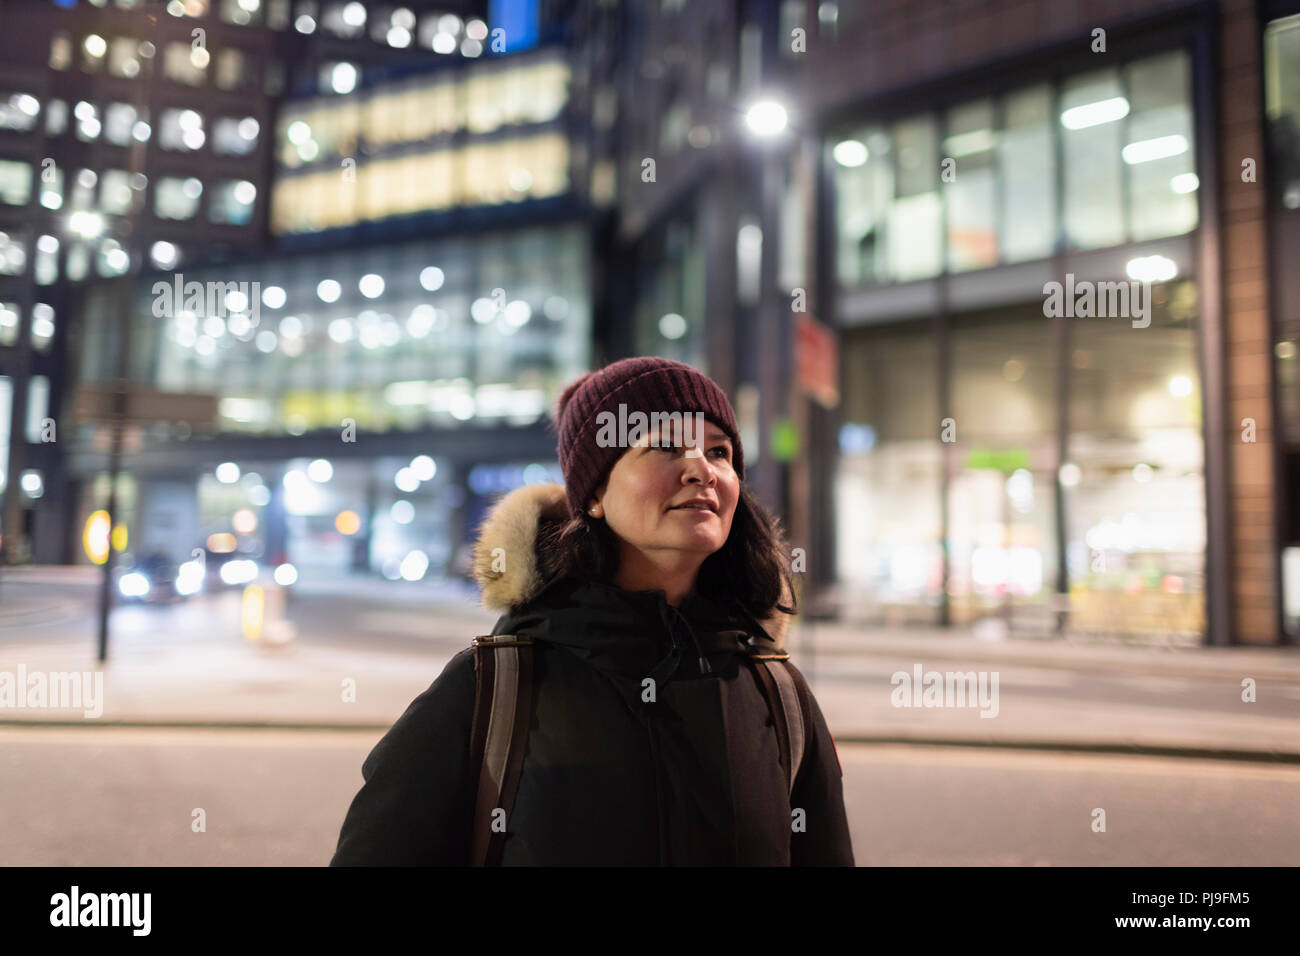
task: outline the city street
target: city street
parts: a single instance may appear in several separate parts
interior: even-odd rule
[[[1201,760],[910,746],[840,744],[848,812],[858,865],[1293,865],[1300,856],[1300,827],[1293,810],[1300,801],[1300,766],[1264,766]],[[323,865],[330,859],[348,803],[361,784],[360,764],[380,733],[135,729],[112,728],[18,729],[0,727],[0,815],[19,824],[0,828],[0,861],[7,865]],[[1106,833],[1092,832],[1093,808],[1106,810]],[[206,833],[190,829],[196,807],[205,813]]]
[[[864,865],[1286,865],[1300,858],[1300,760],[1281,763],[1144,754],[1065,752],[1059,746],[1126,745],[1284,751],[1300,737],[1300,678],[1277,652],[1265,661],[1204,651],[1151,654],[1141,649],[1062,648],[1040,640],[937,644],[903,632],[886,634],[822,625],[811,647],[807,630],[795,628],[790,645],[839,743],[857,860]],[[11,864],[319,865],[328,861],[367,752],[411,700],[435,678],[447,659],[494,623],[460,586],[307,580],[287,606],[297,636],[283,647],[258,646],[240,637],[238,590],[204,596],[173,606],[124,607],[116,612],[101,722],[53,711],[0,711],[0,814],[23,823],[0,832],[0,861]],[[10,571],[0,624],[0,668],[93,669],[95,592],[89,575]],[[915,661],[928,668],[995,669],[1000,676],[998,717],[984,720],[976,710],[893,708],[891,674]],[[1261,667],[1256,703],[1240,702],[1240,661]],[[356,681],[357,701],[340,701],[339,680]],[[205,813],[206,833],[189,829],[196,807]],[[1106,832],[1091,829],[1096,807],[1106,811]],[[1037,741],[1050,749],[1009,748],[1005,743]]]

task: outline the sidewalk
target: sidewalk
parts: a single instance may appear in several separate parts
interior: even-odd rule
[[[1300,655],[1292,648],[1159,649],[1010,639],[996,642],[944,631],[859,630],[821,623],[792,628],[789,645],[793,660],[807,676],[831,730],[839,741],[901,741],[992,745],[1106,748],[1208,755],[1274,757],[1300,762]],[[346,728],[382,733],[436,677],[450,657],[469,642],[431,638],[427,651],[393,652],[317,645],[298,639],[281,646],[237,640],[180,642],[118,647],[104,669],[103,716],[87,719],[79,709],[0,708],[0,725],[65,722],[77,725],[127,723]],[[894,707],[890,676],[899,670],[910,673],[917,664],[925,670],[998,672],[1000,685],[997,715],[986,719],[974,708]],[[98,670],[91,640],[74,643],[0,646],[0,671],[55,672]],[[1116,699],[1083,699],[1053,692],[1100,676]],[[1242,678],[1252,677],[1274,713],[1264,716],[1240,699]],[[1169,694],[1179,691],[1210,697],[1218,709],[1178,707]],[[355,700],[344,699],[347,686],[355,686]]]
[[[1104,673],[1143,674],[1161,676],[1239,678],[1243,676],[1300,683],[1300,647],[1168,647],[1048,638],[1040,639],[1014,637],[991,639],[976,636],[967,630],[924,627],[855,627],[837,623],[796,621],[787,643],[797,661],[866,653],[901,656],[915,659],[994,664],[1013,664]]]

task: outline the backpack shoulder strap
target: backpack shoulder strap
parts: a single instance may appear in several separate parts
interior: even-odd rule
[[[790,662],[788,652],[756,652],[750,655],[755,664],[754,670],[766,699],[775,724],[782,765],[786,771],[788,787],[791,794],[806,750],[806,736],[811,720],[806,698],[806,689]]]
[[[474,797],[474,818],[471,841],[471,864],[477,866],[500,866],[507,832],[493,832],[494,810],[503,809],[508,828],[520,776],[534,692],[533,640],[513,635],[476,636],[473,643],[476,681],[475,703],[470,740],[470,764]]]

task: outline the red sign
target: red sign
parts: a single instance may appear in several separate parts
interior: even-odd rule
[[[835,333],[832,329],[805,313],[795,313],[795,358],[796,378],[799,388],[824,407],[833,408],[839,404],[838,354],[838,341]]]

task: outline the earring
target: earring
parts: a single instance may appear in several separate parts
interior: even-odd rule
[[[598,516],[599,510],[599,506],[594,506],[589,509],[589,513],[594,516]]]

